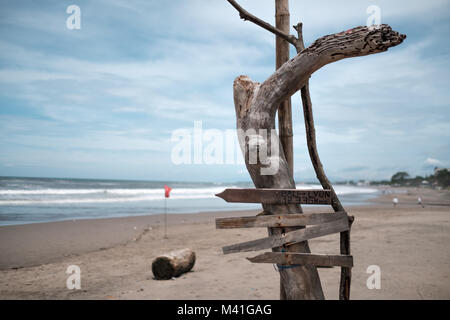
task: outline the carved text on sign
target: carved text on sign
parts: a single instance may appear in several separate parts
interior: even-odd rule
[[[294,191],[288,190],[286,191],[282,191],[280,192],[283,203],[290,204],[328,204],[330,201],[330,192],[321,190],[314,191],[308,190],[310,191]]]
[[[228,202],[254,203],[271,204],[318,204],[327,205],[331,204],[331,190],[316,190],[280,189],[266,189],[262,188],[260,189],[227,189],[216,195]]]

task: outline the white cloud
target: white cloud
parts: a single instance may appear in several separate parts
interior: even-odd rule
[[[426,164],[433,165],[440,165],[443,163],[440,160],[432,158],[428,158],[424,161]]]
[[[274,70],[274,36],[249,22],[242,21],[236,11],[225,1],[188,0],[171,3],[156,1],[103,0],[82,5],[82,29],[76,33],[65,30],[65,11],[53,6],[27,10],[12,9],[8,11],[2,25],[10,30],[0,41],[0,80],[2,96],[18,100],[42,119],[9,118],[0,122],[3,138],[13,144],[44,149],[33,161],[38,162],[52,157],[51,147],[88,150],[76,153],[86,166],[91,161],[111,161],[105,153],[127,151],[119,157],[126,163],[144,162],[130,155],[135,152],[154,151],[153,160],[167,147],[162,137],[178,126],[191,125],[194,120],[203,120],[206,125],[231,128],[235,123],[231,81],[239,74],[246,74],[258,81],[264,80]],[[337,176],[342,168],[360,167],[362,162],[369,167],[401,166],[416,161],[418,168],[429,154],[439,158],[440,163],[450,160],[443,146],[450,131],[448,108],[449,95],[447,71],[450,61],[442,36],[448,26],[436,26],[433,20],[448,13],[448,2],[442,0],[428,1],[387,1],[376,1],[382,10],[382,22],[396,24],[412,30],[404,44],[385,53],[358,59],[350,59],[327,66],[313,75],[310,82],[319,148],[329,170]],[[374,0],[328,1],[301,1],[291,0],[291,25],[302,20],[307,44],[317,37],[366,23],[366,7]],[[294,97],[296,158],[309,168],[298,95]],[[240,0],[241,6],[270,23],[274,22],[274,1]],[[17,154],[12,161],[33,157],[31,153]],[[25,36],[14,34],[14,29],[28,30]],[[95,155],[96,149],[104,153],[98,159]],[[418,24],[424,32],[415,32]],[[61,164],[71,155],[65,155]]]

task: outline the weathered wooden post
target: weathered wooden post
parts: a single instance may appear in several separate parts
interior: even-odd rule
[[[293,138],[292,115],[291,97],[289,97],[281,103],[278,109],[278,124],[280,140],[289,168],[290,173],[293,177],[294,168],[293,149]],[[289,0],[275,0],[275,12],[276,28],[289,35],[290,25]],[[280,68],[284,63],[288,61],[290,57],[289,50],[289,43],[283,38],[276,36],[276,69]]]
[[[281,103],[278,109],[278,124],[280,140],[289,168],[290,174],[294,176],[293,138],[292,111],[291,98],[290,97]],[[275,27],[280,30],[288,34],[290,25],[289,0],[275,0]],[[288,61],[290,56],[289,51],[289,43],[281,37],[276,36],[276,69],[280,68],[284,63]],[[280,279],[280,299],[285,301],[286,297],[285,291],[281,277]],[[300,205],[298,210],[301,210]]]
[[[361,56],[382,52],[401,43],[407,37],[394,31],[387,24],[371,28],[359,27],[320,38],[304,50],[300,24],[295,26],[300,36],[296,37],[275,27],[248,13],[233,0],[227,1],[238,10],[242,19],[251,21],[293,45],[297,50],[297,56],[285,63],[263,83],[257,83],[244,76],[237,77],[233,84],[239,142],[243,153],[247,169],[257,189],[228,190],[218,195],[229,201],[262,203],[264,214],[251,220],[243,218],[233,218],[227,221],[217,218],[217,228],[223,228],[229,226],[238,227],[261,226],[268,227],[270,237],[225,247],[224,253],[270,249],[274,251],[248,259],[253,262],[278,263],[281,285],[281,298],[292,299],[324,299],[317,268],[323,266],[341,266],[340,299],[349,299],[351,270],[353,262],[350,252],[350,241],[349,234],[352,218],[347,215],[331,185],[326,177],[317,152],[311,103],[308,90],[308,80],[311,74],[327,64],[346,58]],[[325,190],[296,190],[291,167],[286,156],[286,151],[272,130],[275,126],[275,115],[281,104],[301,89],[307,134],[308,149],[318,178]],[[341,255],[336,256],[311,255],[307,240],[336,232],[341,233]],[[336,212],[332,214],[317,213],[312,216],[302,215],[301,204],[330,204]],[[262,149],[267,155],[261,154]],[[267,132],[272,133],[267,138]]]

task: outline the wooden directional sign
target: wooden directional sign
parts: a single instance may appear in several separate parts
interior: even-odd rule
[[[331,190],[309,190],[287,189],[266,189],[262,188],[260,189],[227,189],[216,195],[228,202],[254,203],[271,204],[320,204],[327,205],[331,204]]]
[[[293,231],[283,234],[275,235],[268,237],[223,247],[223,253],[226,254],[237,252],[253,251],[273,248],[300,242],[305,241],[310,239],[348,230],[349,229],[348,218],[344,217],[336,221],[325,223],[319,225]]]
[[[349,267],[353,267],[353,257],[348,255],[321,255],[302,253],[278,252],[267,252],[260,255],[250,258],[246,258],[250,261],[254,263],[269,263],[283,265],[313,265],[319,267],[330,267],[334,266]]]
[[[318,224],[330,222],[342,219],[347,216],[345,212],[338,212],[334,213],[311,213],[299,214],[277,215],[265,215],[246,217],[244,217],[216,218],[216,228],[219,229],[246,228],[257,227],[288,227],[297,226],[318,225]]]

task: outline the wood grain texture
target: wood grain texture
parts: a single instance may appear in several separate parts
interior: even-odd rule
[[[293,134],[291,97],[290,97],[281,103],[278,109],[278,126],[280,141],[289,169],[290,174],[293,176],[294,169]],[[275,25],[277,29],[289,34],[290,26],[289,0],[275,0],[275,19],[276,23]],[[289,42],[282,38],[283,37],[275,36],[276,65],[276,69],[280,68],[285,63],[290,60]]]
[[[268,237],[223,247],[223,253],[226,254],[238,252],[257,251],[257,250],[268,249],[285,245],[287,246],[314,238],[348,230],[348,221],[347,216],[338,220],[302,229],[292,231],[278,235],[273,235]]]
[[[319,190],[315,189],[309,190],[287,189],[276,189],[261,188],[257,189],[227,189],[216,195],[228,202],[252,203],[273,204],[306,204],[327,205],[331,204],[331,194],[329,190]]]
[[[280,152],[283,152],[285,157],[290,175],[293,176],[294,168],[293,134],[291,97],[290,97],[281,103],[278,109],[278,129],[280,140]],[[275,14],[276,28],[281,31],[289,34],[290,30],[290,25],[289,0],[275,0]],[[275,38],[276,70],[289,60],[290,56],[289,47],[289,43],[281,37],[277,36]],[[280,275],[280,300],[286,300],[287,298],[286,290],[284,284],[283,279]],[[269,235],[273,234],[275,229],[268,229]],[[289,228],[281,231],[284,232],[290,231]],[[316,291],[320,291],[318,285]],[[299,210],[301,210],[301,205],[299,205]]]
[[[281,265],[313,265],[317,267],[329,267],[338,266],[353,267],[353,257],[348,255],[329,255],[307,254],[302,253],[280,252],[267,252],[260,255],[251,258],[247,258],[250,262],[255,263],[269,263]]]
[[[334,221],[346,218],[347,216],[345,212],[341,212],[337,213],[315,213],[301,214],[279,215],[264,215],[252,217],[240,217],[218,218],[216,220],[216,228],[219,229],[247,228],[260,227],[289,227],[298,226],[317,225]]]

